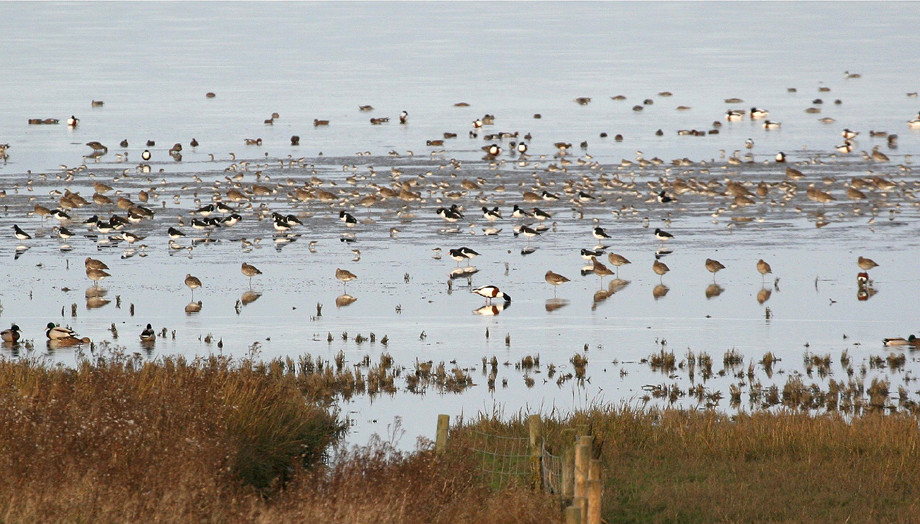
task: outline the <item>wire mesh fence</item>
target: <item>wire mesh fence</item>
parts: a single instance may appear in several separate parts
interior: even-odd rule
[[[490,485],[497,489],[501,489],[516,483],[526,483],[530,475],[530,466],[529,439],[525,437],[510,437],[474,431],[471,451],[480,455],[482,471],[489,481]]]
[[[541,461],[541,470],[543,478],[543,485],[545,490],[553,494],[560,495],[563,493],[562,485],[563,479],[563,470],[564,464],[563,457],[557,455],[553,455],[546,447],[544,442],[542,446]]]
[[[514,484],[529,485],[533,478],[533,465],[528,437],[512,437],[473,431],[473,442],[470,451],[479,455],[482,472],[494,488],[501,489]],[[541,441],[540,467],[543,487],[549,492],[557,495],[562,493],[563,469],[563,456],[555,455],[545,447],[545,442]]]

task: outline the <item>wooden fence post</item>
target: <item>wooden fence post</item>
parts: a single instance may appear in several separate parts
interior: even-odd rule
[[[589,465],[591,456],[592,436],[580,436],[575,449],[575,475],[574,496],[576,501],[581,501],[579,506],[582,510],[582,522],[586,522],[587,518],[587,480]]]
[[[589,464],[590,454],[590,448],[591,436],[583,436],[579,438],[575,448],[574,471],[574,498],[583,497],[587,495],[585,490]]]
[[[438,417],[435,448],[436,454],[442,454],[446,451],[450,416],[445,414],[440,414]]]
[[[566,500],[571,500],[574,496],[574,478],[575,456],[575,449],[574,444],[567,444],[563,452],[562,464],[561,495]]]
[[[543,445],[542,426],[542,420],[540,415],[531,415],[528,420],[531,469],[531,485],[534,490],[542,490],[543,486],[542,463],[542,449]]]
[[[581,508],[577,505],[573,504],[573,505],[567,507],[565,511],[565,524],[581,524]]]
[[[589,467],[587,486],[587,524],[601,524],[602,508],[602,490],[603,486],[601,478],[601,461],[598,459],[591,459]]]
[[[587,499],[584,497],[575,497],[573,500],[573,504],[578,510],[579,515],[578,518],[580,523],[586,523]]]

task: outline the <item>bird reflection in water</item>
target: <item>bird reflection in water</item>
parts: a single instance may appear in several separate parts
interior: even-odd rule
[[[100,308],[110,303],[110,300],[104,298],[107,293],[107,289],[94,285],[87,288],[85,292],[86,304],[86,309],[93,309]]]
[[[510,307],[511,302],[505,302],[501,303],[495,302],[497,303],[487,304],[485,305],[473,310],[473,314],[484,316],[496,316],[506,309]]]
[[[715,283],[708,285],[705,291],[706,298],[709,299],[719,296],[725,289],[721,286]]]
[[[344,294],[336,297],[335,302],[337,308],[346,307],[358,300],[357,298],[348,294]]]
[[[629,285],[631,281],[623,279],[616,278],[608,283],[607,291],[612,295],[621,291]]]
[[[240,299],[243,306],[248,305],[254,302],[259,299],[262,295],[262,293],[255,291],[251,290],[247,290],[247,291],[243,293]]]
[[[562,308],[569,305],[570,301],[562,298],[552,298],[546,300],[545,307],[546,312],[552,312]]]
[[[198,302],[191,302],[185,306],[185,313],[189,314],[196,313],[200,312],[202,308],[202,301],[199,300]]]

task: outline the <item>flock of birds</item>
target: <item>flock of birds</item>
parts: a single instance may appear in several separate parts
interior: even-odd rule
[[[303,159],[278,160],[278,169],[293,168],[310,169],[313,176],[302,184],[292,177],[281,183],[271,183],[270,165],[236,159],[210,187],[213,201],[199,206],[165,230],[170,250],[193,250],[180,242],[188,234],[181,228],[191,226],[202,242],[250,217],[271,222],[274,243],[292,242],[305,217],[339,207],[338,218],[349,229],[361,223],[352,211],[380,207],[402,219],[413,217],[413,206],[433,200],[440,204],[449,199],[473,199],[482,205],[483,235],[497,235],[504,216],[494,198],[510,190],[499,177],[488,180],[484,174],[507,165],[533,170],[531,186],[520,181],[522,205],[514,204],[509,216],[517,221],[512,233],[529,241],[522,253],[532,252],[529,242],[549,229],[554,210],[521,206],[542,201],[548,206],[564,203],[582,218],[586,210],[610,212],[617,218],[628,219],[648,210],[643,205],[657,206],[665,226],[683,198],[703,197],[719,203],[713,218],[754,205],[783,206],[796,203],[800,188],[794,183],[806,177],[809,166],[823,164],[828,158],[815,157],[784,168],[785,179],[771,183],[703,176],[720,167],[735,168],[754,163],[752,156],[740,157],[740,149],[720,162],[697,162],[676,158],[669,165],[657,158],[648,159],[638,150],[635,161],[623,160],[619,165],[603,166],[586,153],[574,160],[572,143],[556,142],[554,155],[532,156],[528,144],[532,137],[514,132],[484,133],[484,126],[495,125],[495,116],[488,114],[473,121],[469,136],[493,142],[483,146],[482,175],[464,179],[463,162],[452,159],[437,168],[450,174],[439,178],[432,169],[412,176],[405,167],[390,167],[388,184],[379,182],[388,174],[367,165],[368,173],[360,173],[357,165],[344,165],[346,186],[320,179],[317,168]],[[128,169],[114,176],[112,185],[94,179],[92,203],[75,192],[53,190],[57,206],[34,205],[30,214],[59,222],[53,229],[62,242],[61,249],[69,251],[75,210],[92,204],[101,210],[116,209],[107,219],[96,214],[79,221],[99,243],[129,243],[122,257],[144,254],[146,237],[129,229],[154,218],[157,199],[165,209],[169,188],[158,188],[150,175],[152,152],[144,149],[137,179]],[[592,249],[582,249],[582,257],[591,264],[581,271],[601,278],[619,274],[619,268],[632,262],[621,254],[604,251],[611,235],[595,221],[591,234],[600,243]],[[857,204],[868,201],[872,192],[897,192],[899,184],[879,174],[871,177],[855,177],[845,184],[847,198]],[[487,300],[482,314],[496,314],[511,302],[511,296],[493,284],[470,289]],[[448,277],[470,277],[477,271],[469,262],[480,253],[466,246],[447,251],[458,264]],[[777,129],[781,123],[767,119],[768,110],[754,107],[747,111],[729,109],[724,118],[731,123],[748,118],[762,121],[764,129]],[[806,199],[824,206],[837,200],[826,187],[837,182],[829,177],[808,184]],[[89,340],[51,322],[46,329],[47,338],[59,345],[82,344]],[[467,220],[463,204],[437,206],[433,213],[449,225]],[[94,285],[111,276],[110,269],[103,261],[86,257],[85,275]],[[661,259],[671,251],[659,248],[651,267],[661,286],[670,267]],[[201,280],[189,273],[184,281],[192,296],[186,312],[200,311],[201,303],[195,303],[195,290],[202,287]],[[853,150],[860,132],[846,128],[841,134],[845,143],[835,151],[844,154]],[[17,256],[28,247],[33,235],[13,223],[13,234],[19,243]],[[868,270],[878,265],[860,256],[859,285],[869,292]],[[347,297],[347,284],[359,277],[348,269],[336,268],[334,277],[343,284],[343,297]],[[59,178],[70,184],[89,168],[85,163],[77,168],[65,168]],[[549,269],[543,278],[554,290],[571,279]],[[864,159],[881,164],[891,161],[876,145]],[[252,288],[252,278],[263,273],[253,265],[243,262],[240,269]],[[15,324],[1,333],[3,341],[15,343],[22,334]],[[714,276],[726,266],[708,257],[702,266]],[[87,142],[97,160],[108,152],[108,147],[97,141]],[[139,202],[133,201],[127,191],[114,188],[118,180],[133,184]],[[914,336],[884,340],[886,345],[918,345]],[[675,236],[659,227],[652,234],[663,246]],[[897,135],[873,131],[871,138],[886,138],[889,147],[896,147]],[[762,277],[773,273],[769,263],[761,259],[754,265]],[[659,176],[640,183],[636,179],[644,170],[656,168]],[[428,146],[440,146],[458,134],[445,132],[443,138],[428,140]],[[149,324],[139,337],[146,342],[154,341],[156,336]],[[777,165],[789,162],[786,153],[778,152],[773,160]],[[179,142],[168,151],[174,159],[183,151]],[[194,174],[198,190],[207,191],[209,185]],[[261,239],[239,240],[245,251]],[[354,242],[355,234],[347,232],[341,235],[342,242]],[[286,204],[287,210],[271,210],[269,202]],[[920,113],[907,126],[920,130]],[[313,206],[312,210],[292,213],[290,207]],[[408,124],[408,112],[400,113],[399,124]],[[72,115],[67,124],[75,128],[81,120]],[[388,118],[371,119],[374,126],[388,122]],[[315,120],[314,126],[329,126],[328,120]],[[261,139],[246,139],[246,144],[261,145]],[[400,230],[394,226],[389,233],[394,239]],[[753,140],[748,139],[743,147],[753,149]],[[5,159],[9,145],[3,144],[1,150]],[[200,143],[194,138],[188,145],[196,148]],[[453,184],[458,177],[462,179],[459,188]],[[361,106],[360,111],[374,110],[369,106]],[[820,222],[824,210],[815,212]],[[485,196],[490,185],[493,196]],[[444,232],[461,232],[459,227]],[[394,150],[389,157],[401,157]],[[179,204],[178,190],[173,203]]]

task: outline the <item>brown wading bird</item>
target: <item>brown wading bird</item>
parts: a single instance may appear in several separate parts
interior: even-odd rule
[[[88,278],[94,281],[94,286],[97,286],[99,281],[112,275],[101,269],[86,268],[86,274]]]
[[[762,281],[766,274],[771,274],[772,270],[770,265],[762,259],[759,259],[756,265],[758,271],[762,276]]]
[[[726,267],[717,260],[707,258],[705,262],[705,266],[707,270],[713,274],[713,280],[715,283],[715,274]]]
[[[859,255],[857,263],[860,268],[867,271],[874,268],[878,266],[876,262],[871,259],[860,256]]]
[[[90,256],[85,259],[85,268],[88,269],[104,270],[108,270],[109,268],[105,263],[100,260],[91,258]]]
[[[200,280],[196,277],[191,275],[192,274],[187,274],[184,281],[186,286],[190,288],[192,295],[192,302],[194,302],[194,289],[200,288],[202,284]]]
[[[545,281],[553,286],[555,297],[556,291],[556,287],[571,280],[566,277],[548,270],[545,275]]]
[[[251,289],[251,280],[253,276],[260,275],[263,273],[254,266],[243,262],[241,267],[241,271],[244,276],[249,277],[249,283]]]
[[[337,279],[343,282],[343,294],[347,289],[347,282],[354,280],[358,277],[349,271],[341,268],[337,268],[335,273],[336,279]]]
[[[594,257],[592,257],[593,272],[601,278],[601,283],[603,286],[603,278],[606,276],[612,275],[615,273],[613,271],[609,270],[609,268],[600,262]]]
[[[669,267],[665,264],[657,260],[653,260],[653,271],[661,277],[666,273],[670,271]],[[662,282],[662,278],[660,278],[660,283]]]
[[[616,273],[618,279],[618,268],[623,265],[631,264],[631,261],[621,255],[614,253],[608,253],[608,260],[611,264],[617,268]]]

